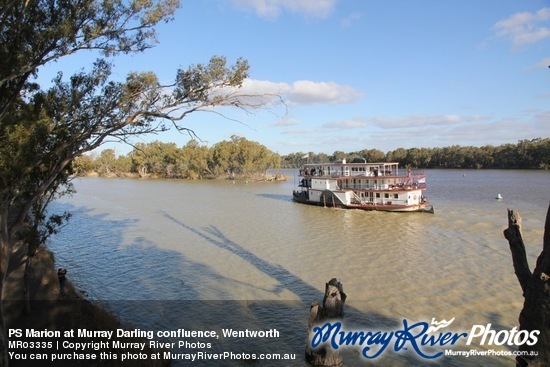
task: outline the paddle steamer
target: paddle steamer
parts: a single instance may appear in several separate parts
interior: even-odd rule
[[[299,171],[298,189],[293,191],[293,198],[295,202],[328,207],[348,208],[399,212],[434,212],[433,206],[429,202],[423,193],[426,189],[426,177],[423,172],[406,169],[399,169],[398,163],[348,163],[344,160],[340,163],[325,163],[303,164]]]

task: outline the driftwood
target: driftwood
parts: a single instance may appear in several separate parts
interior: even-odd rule
[[[518,213],[508,209],[508,227],[504,232],[504,236],[508,241],[512,255],[514,270],[523,292],[524,300],[524,305],[519,317],[520,330],[532,331],[536,329],[540,331],[537,344],[530,346],[525,344],[519,347],[519,351],[532,352],[539,355],[535,358],[527,356],[517,356],[516,361],[516,367],[536,366],[541,367],[550,367],[550,205],[546,218],[543,242],[543,249],[537,260],[535,269],[531,272],[528,262],[523,239],[521,218]]]
[[[306,360],[312,365],[318,367],[324,367],[343,366],[343,360],[338,350],[333,350],[330,346],[323,345],[314,349],[311,348],[311,339],[313,334],[312,330],[314,326],[329,320],[333,320],[342,318],[344,314],[344,304],[346,299],[346,295],[343,291],[343,285],[335,277],[326,283],[325,292],[322,305],[317,302],[312,303],[310,309],[310,313],[308,325],[308,341],[306,349]]]

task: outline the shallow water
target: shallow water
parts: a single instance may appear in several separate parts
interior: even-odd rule
[[[435,208],[435,215],[423,213],[392,213],[329,209],[298,204],[290,200],[296,179],[290,170],[288,182],[274,183],[83,178],[75,180],[76,195],[59,199],[51,208],[57,212],[68,210],[74,213],[71,222],[49,244],[59,264],[69,269],[70,279],[91,298],[109,304],[122,318],[134,323],[167,327],[177,321],[168,318],[142,314],[136,310],[136,304],[178,308],[187,301],[242,300],[246,302],[271,301],[292,305],[296,315],[280,315],[272,318],[294,322],[302,307],[305,328],[310,301],[322,299],[325,282],[335,277],[342,281],[348,297],[349,319],[364,325],[396,325],[403,319],[425,321],[456,318],[455,327],[469,329],[475,323],[490,323],[505,329],[514,327],[523,301],[520,288],[514,274],[510,252],[502,233],[507,224],[506,207],[516,209],[523,216],[524,234],[531,267],[541,250],[544,221],[550,198],[550,172],[537,171],[427,170],[427,196]],[[509,357],[445,359],[448,366],[499,366],[514,365]],[[287,332],[291,349],[303,354],[304,325]],[[399,366],[417,365],[411,359],[392,354],[384,365]],[[219,314],[206,321],[212,324],[224,324],[227,314]],[[256,322],[267,322],[263,314]],[[503,200],[494,200],[499,192]]]

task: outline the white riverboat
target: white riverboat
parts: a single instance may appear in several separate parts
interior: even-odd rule
[[[434,212],[433,206],[429,203],[423,192],[427,189],[425,173],[406,169],[398,169],[398,163],[393,162],[385,163],[348,163],[344,160],[340,163],[325,163],[303,164],[299,171],[298,189],[293,191],[293,198],[295,202],[328,207],[332,207],[399,212]]]

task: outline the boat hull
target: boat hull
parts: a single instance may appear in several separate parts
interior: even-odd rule
[[[421,212],[434,213],[434,207],[428,202],[424,202],[420,204],[410,205],[397,205],[375,204],[345,204],[338,201],[320,202],[316,201],[312,201],[299,192],[293,192],[293,200],[298,203],[316,206],[319,206],[332,208],[355,209],[371,211],[401,212]]]

